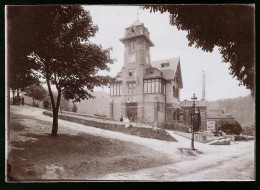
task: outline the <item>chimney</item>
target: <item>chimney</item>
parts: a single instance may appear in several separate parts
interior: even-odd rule
[[[203,70],[203,75],[202,88],[202,98],[200,99],[205,100],[205,75]]]

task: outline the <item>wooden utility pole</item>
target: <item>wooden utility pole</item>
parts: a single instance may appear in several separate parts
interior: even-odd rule
[[[195,104],[196,106],[195,102],[197,98],[195,95],[195,93],[194,93],[192,98],[191,99],[193,100],[192,115],[192,132],[191,145],[191,149],[194,150],[195,150],[194,145],[194,131],[195,117]]]

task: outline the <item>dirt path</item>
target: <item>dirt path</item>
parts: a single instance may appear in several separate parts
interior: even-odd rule
[[[169,142],[139,137],[116,132],[108,131],[63,120],[59,120],[60,130],[67,129],[96,136],[119,140],[125,142],[132,142],[159,152],[168,156],[172,160],[170,164],[132,171],[109,173],[105,175],[100,175],[97,179],[104,180],[153,180],[180,181],[203,180],[254,180],[254,141],[233,143],[228,146],[219,146],[209,145],[197,142],[195,144],[196,151],[190,151],[190,140],[180,136],[171,131],[168,132],[178,140],[178,143],[174,142]],[[24,108],[15,106],[10,108],[13,113],[25,114],[23,116],[29,116],[48,122],[52,122],[52,118],[42,114],[43,110],[29,107]],[[156,154],[153,156],[156,158]]]

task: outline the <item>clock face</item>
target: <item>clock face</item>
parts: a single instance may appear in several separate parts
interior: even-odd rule
[[[129,54],[129,61],[127,62],[131,63],[136,62],[136,55],[134,54]]]

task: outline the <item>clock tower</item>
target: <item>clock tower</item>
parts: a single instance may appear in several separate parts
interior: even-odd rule
[[[150,63],[150,47],[154,46],[153,42],[150,39],[148,29],[137,19],[133,24],[125,29],[125,33],[124,37],[119,40],[124,44],[125,48],[124,57],[124,66],[122,69],[122,78],[124,82],[122,83],[123,89],[125,89],[125,93],[123,92],[126,95],[127,101],[133,102],[135,98],[130,95],[139,94],[143,94],[143,77],[145,73],[145,69],[151,66]],[[130,87],[133,91],[126,90]],[[131,85],[135,86],[131,88]]]
[[[144,110],[144,106],[143,104],[144,100],[143,79],[145,74],[145,70],[151,66],[150,61],[150,47],[154,46],[153,42],[150,39],[148,29],[137,19],[133,24],[125,29],[125,33],[124,37],[119,40],[124,44],[125,49],[124,56],[124,65],[122,69],[122,92],[124,96],[122,103],[122,107],[121,114],[128,116],[133,112],[138,116],[140,120],[143,120]],[[139,108],[133,111],[134,107]]]
[[[124,62],[124,66],[126,67],[129,65],[133,64],[133,65],[137,66],[141,64],[150,64],[150,47],[154,45],[152,41],[150,39],[148,29],[138,20],[136,20],[133,24],[125,29],[125,34],[124,38],[121,38],[120,41],[125,45]]]

